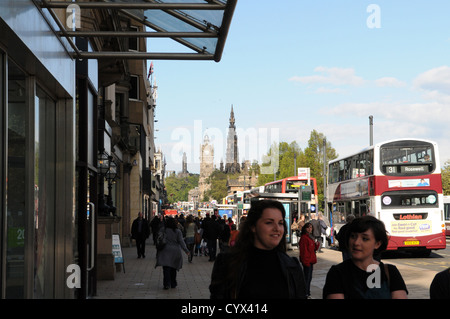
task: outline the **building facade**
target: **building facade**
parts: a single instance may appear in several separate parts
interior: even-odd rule
[[[0,297],[17,299],[86,298],[96,295],[96,281],[105,278],[114,279],[115,266],[112,251],[112,234],[117,233],[124,244],[128,242],[132,219],[141,211],[148,217],[158,213],[165,200],[164,185],[165,163],[163,154],[156,151],[154,140],[156,85],[152,83],[147,64],[152,59],[220,60],[236,2],[196,4],[187,14],[191,5],[156,3],[125,1],[107,3],[85,0],[62,1],[16,0],[1,0],[0,5],[0,282]],[[156,34],[176,40],[195,51],[191,53],[148,53],[147,40]],[[205,43],[201,44],[185,29],[188,24],[200,32],[210,32]],[[210,5],[224,14],[215,15],[216,21],[206,21],[202,13]],[[147,19],[148,9],[159,16]],[[175,27],[172,33],[167,32],[166,26]],[[216,31],[210,30],[210,26],[218,26]],[[188,35],[188,40],[182,39],[181,35]]]
[[[76,292],[66,286],[66,268],[72,264],[78,265],[80,256],[77,245],[77,221],[74,208],[73,194],[77,189],[75,169],[76,155],[75,132],[76,100],[76,63],[67,52],[67,42],[58,39],[36,6],[30,1],[12,1],[2,1],[0,12],[0,155],[0,206],[1,244],[0,248],[1,298],[73,298]]]

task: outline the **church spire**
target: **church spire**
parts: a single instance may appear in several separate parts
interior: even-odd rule
[[[227,139],[226,163],[225,164],[225,173],[235,173],[240,172],[240,167],[238,161],[239,157],[238,152],[238,144],[236,132],[234,112],[232,104],[231,109],[230,118],[230,122]]]
[[[234,118],[233,104],[231,107],[230,119],[230,123],[229,128],[235,128],[235,116]]]

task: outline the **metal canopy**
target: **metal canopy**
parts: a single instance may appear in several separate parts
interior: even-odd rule
[[[130,59],[149,59],[156,60],[160,59],[175,60],[212,60],[220,62],[237,0],[112,0],[108,1],[104,0],[86,1],[76,0],[71,2],[63,1],[33,0],[42,11],[48,10],[58,28],[54,30],[56,35],[67,40],[73,51],[68,53],[75,59],[98,59],[107,58]],[[89,52],[80,50],[76,45],[74,39],[78,37],[93,38],[167,38],[177,42],[188,48],[188,52],[170,52],[108,51]],[[77,28],[69,28],[61,22],[53,9],[66,9],[67,14],[80,14],[75,10],[105,10],[109,13],[122,14],[146,27],[146,32],[137,32],[126,29],[122,30],[94,31]]]

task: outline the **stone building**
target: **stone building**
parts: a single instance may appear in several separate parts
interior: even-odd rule
[[[203,143],[200,149],[200,166],[199,189],[199,200],[202,201],[206,192],[210,189],[210,184],[208,180],[214,169],[214,146],[210,142],[208,135],[205,135]]]
[[[139,210],[152,214],[154,205],[160,200],[156,183],[159,176],[163,188],[164,162],[158,168],[155,161],[154,132],[155,86],[148,81],[146,61],[165,59],[170,60],[211,60],[220,62],[237,0],[176,3],[130,0],[108,2],[81,0],[62,1],[2,0],[0,6],[0,122],[2,137],[0,148],[0,211],[2,230],[0,237],[1,254],[0,259],[0,299],[85,299],[96,294],[96,283],[105,273],[114,277],[115,269],[111,235],[117,233],[126,244],[132,219]],[[189,48],[190,52],[150,52],[152,40],[155,36],[171,39]],[[80,287],[70,286],[72,277]],[[197,34],[208,35],[197,38]]]

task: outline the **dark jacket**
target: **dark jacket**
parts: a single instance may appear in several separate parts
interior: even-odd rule
[[[131,233],[133,239],[144,239],[148,238],[150,234],[150,230],[148,222],[145,218],[142,218],[141,232],[139,232],[139,218],[136,218],[133,222],[132,224]]]
[[[216,220],[212,218],[208,219],[205,219],[205,221],[203,227],[204,231],[203,234],[203,238],[207,240],[214,240],[219,238],[220,232],[221,231],[220,226]]]
[[[306,290],[303,269],[297,258],[288,256],[285,252],[277,252],[283,275],[287,279],[288,287],[288,294],[290,299],[306,299]],[[229,283],[223,281],[229,271],[228,266],[230,255],[230,253],[220,253],[217,257],[213,269],[211,277],[211,284],[209,288],[211,293],[210,298],[213,299],[231,299],[235,298],[232,293]],[[247,264],[245,261],[241,266],[238,276],[236,295],[238,296],[247,268]]]
[[[319,220],[315,219],[310,220],[310,222],[313,226],[312,236],[315,238],[320,237],[322,232],[321,231],[321,226]]]

